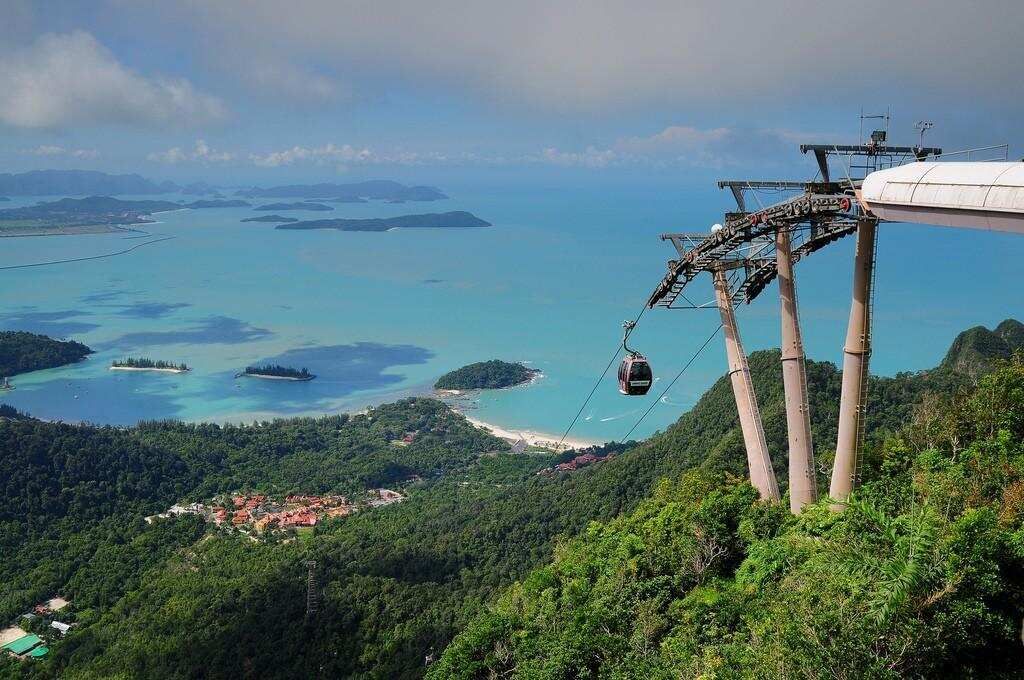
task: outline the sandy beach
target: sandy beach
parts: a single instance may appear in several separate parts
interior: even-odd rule
[[[558,442],[561,436],[529,430],[510,430],[466,416],[467,420],[475,426],[489,431],[497,437],[513,442],[524,440],[528,445],[552,449],[558,451],[562,450],[579,449],[595,446],[599,443],[576,438],[567,438],[559,447]]]
[[[189,371],[191,369],[163,368],[159,368],[153,367],[149,368],[143,367],[117,366],[111,366],[108,370],[129,371],[144,371],[155,372],[178,373],[184,373]]]
[[[277,380],[301,382],[307,382],[313,380],[316,376],[312,375],[308,377],[301,377],[283,376],[252,373],[247,373],[243,372],[235,375],[235,378],[243,377],[264,379],[269,380]]]

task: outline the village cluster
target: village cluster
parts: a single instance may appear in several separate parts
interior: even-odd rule
[[[597,455],[593,453],[584,453],[566,462],[560,463],[550,468],[546,468],[539,471],[537,475],[551,475],[557,472],[570,472],[589,465],[605,461],[614,457],[614,453],[609,453],[605,455]]]
[[[20,659],[33,659],[45,657],[49,652],[46,640],[40,635],[65,635],[73,625],[59,620],[62,616],[58,613],[69,605],[69,601],[58,596],[34,606],[32,611],[22,614],[18,623],[0,630],[0,648],[10,655]],[[28,632],[25,627],[40,633]]]
[[[188,514],[196,515],[219,527],[245,529],[260,533],[268,531],[315,526],[320,521],[326,518],[347,516],[365,507],[382,507],[405,499],[400,493],[387,489],[374,489],[367,492],[366,497],[358,501],[350,501],[347,497],[339,495],[289,495],[282,500],[262,494],[239,494],[215,498],[208,503],[197,502],[185,505],[174,505],[165,512],[147,517],[146,521],[152,523],[155,519]]]

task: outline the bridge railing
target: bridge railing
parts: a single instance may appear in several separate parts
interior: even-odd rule
[[[944,153],[934,156],[929,160],[951,160],[950,157],[963,156],[965,161],[988,162],[993,162],[1008,161],[1009,157],[1009,144],[1001,144],[967,149]],[[983,155],[987,157],[975,157],[978,155]]]

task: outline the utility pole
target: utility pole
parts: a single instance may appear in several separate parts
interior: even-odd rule
[[[774,501],[780,500],[780,494],[768,451],[759,410],[747,360],[740,338],[736,322],[731,293],[725,269],[720,266],[713,271],[716,298],[722,321],[730,376],[746,450],[751,483],[759,491],[761,498]]]
[[[797,299],[789,229],[783,224],[776,233],[776,261],[781,309],[781,354],[789,450],[789,476],[790,506],[792,514],[799,514],[807,504],[817,501],[817,489],[805,365],[805,356],[799,322]]]
[[[845,345],[836,453],[830,488],[830,498],[841,503],[832,504],[833,510],[841,510],[855,483],[859,450],[866,412],[866,386],[871,345],[871,304],[877,223],[874,218],[861,218],[858,222],[852,298]]]

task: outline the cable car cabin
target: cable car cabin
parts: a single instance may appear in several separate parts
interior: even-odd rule
[[[619,390],[621,394],[631,396],[641,396],[646,395],[653,383],[653,374],[649,363],[645,357],[637,354],[632,354],[623,359],[618,372]]]

